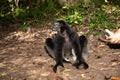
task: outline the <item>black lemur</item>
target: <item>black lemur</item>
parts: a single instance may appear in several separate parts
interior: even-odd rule
[[[88,55],[88,42],[87,38],[83,35],[82,36],[78,36],[77,32],[76,32],[72,29],[71,29],[67,23],[68,22],[66,22],[62,20],[59,20],[55,22],[53,27],[52,29],[53,31],[57,31],[57,34],[54,34],[56,35],[52,38],[47,38],[45,42],[45,48],[48,53],[51,57],[55,59],[56,63],[54,67],[53,66],[53,71],[56,72],[57,70],[57,68],[59,65],[64,67],[63,62],[63,61],[68,62],[70,61],[66,58],[71,56],[70,55],[74,56],[73,57],[74,62],[73,65],[74,66],[77,68],[79,68],[80,65],[83,64],[85,70],[86,69],[89,67],[87,63],[86,63]]]

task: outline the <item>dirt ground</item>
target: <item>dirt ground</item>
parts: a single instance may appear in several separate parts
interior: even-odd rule
[[[64,63],[65,68],[59,67],[58,68],[57,73],[54,73],[52,70],[53,65],[55,64],[54,60],[47,55],[44,49],[44,42],[47,37],[50,37],[51,31],[47,28],[41,29],[43,28],[39,28],[37,29],[31,29],[26,33],[19,31],[13,31],[9,33],[5,36],[0,38],[0,80],[113,80],[112,78],[116,77],[120,77],[120,49],[111,49],[106,45],[98,40],[98,37],[91,34],[86,38],[88,38],[90,47],[89,52],[89,56],[88,61],[89,67],[87,70],[81,69],[83,68],[77,69],[70,64]],[[81,30],[78,34],[82,32],[86,32],[86,30]],[[118,80],[120,79],[115,79]]]

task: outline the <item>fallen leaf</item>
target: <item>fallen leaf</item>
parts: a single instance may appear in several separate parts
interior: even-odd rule
[[[118,60],[117,59],[113,59],[113,60],[110,61],[112,62],[118,62]]]
[[[7,76],[7,74],[8,73],[4,72],[0,75],[5,76]]]
[[[70,72],[72,70],[70,69],[65,69],[64,72]]]
[[[85,74],[81,74],[81,77],[85,78]]]
[[[63,78],[59,76],[55,76],[55,80],[65,80]]]
[[[111,80],[120,80],[120,77],[112,77]]]
[[[113,66],[117,65],[117,63],[113,62],[112,65]]]
[[[41,76],[47,76],[51,73],[49,72],[44,72],[46,73],[42,73]]]
[[[88,80],[93,80],[94,76],[92,75],[91,74],[88,78]]]

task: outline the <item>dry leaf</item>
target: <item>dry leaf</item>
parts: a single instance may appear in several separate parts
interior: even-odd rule
[[[7,74],[8,73],[4,72],[0,75],[5,76],[7,76]]]
[[[112,77],[111,80],[120,80],[120,77]]]
[[[85,78],[85,74],[81,74],[81,77]]]

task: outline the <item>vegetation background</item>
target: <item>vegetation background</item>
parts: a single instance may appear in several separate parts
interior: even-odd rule
[[[7,25],[13,24],[20,23],[21,27],[23,31],[26,31],[30,24],[35,23],[38,25],[44,24],[42,23],[49,20],[59,19],[62,19],[67,21],[72,25],[87,25],[90,30],[94,31],[97,29],[113,28],[116,29],[120,27],[120,0],[1,0],[0,3],[0,27],[3,27]]]

